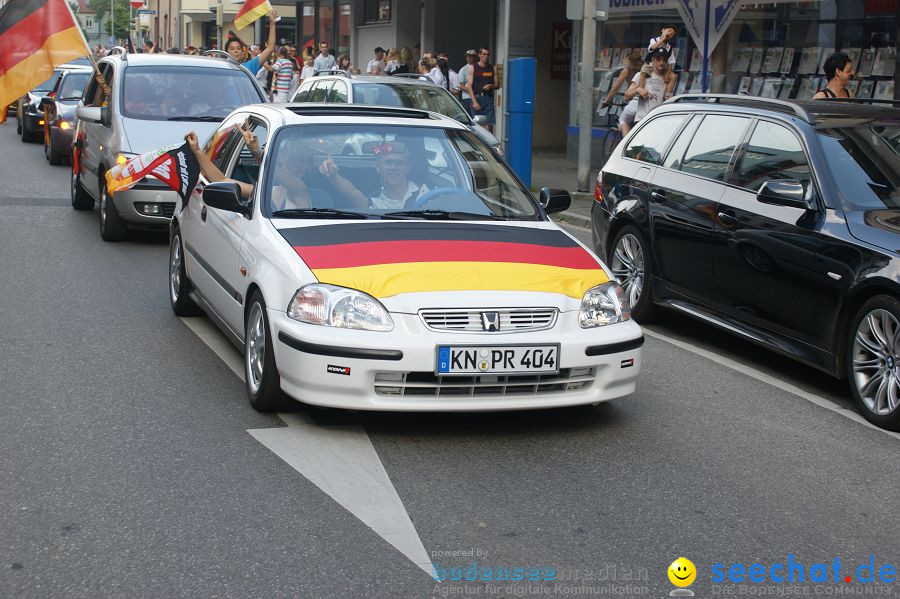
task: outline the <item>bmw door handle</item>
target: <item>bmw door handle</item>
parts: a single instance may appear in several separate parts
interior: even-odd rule
[[[204,205],[201,210],[201,220],[205,222],[207,218],[207,207]]]
[[[720,222],[724,225],[732,226],[738,223],[738,219],[733,213],[727,212],[718,212],[717,216]]]

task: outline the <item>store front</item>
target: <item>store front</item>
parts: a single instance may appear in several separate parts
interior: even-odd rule
[[[353,0],[303,0],[296,3],[297,19],[293,35],[299,47],[312,47],[317,53],[317,44],[322,41],[329,43],[333,55],[337,57],[343,54],[351,54],[351,38],[353,31]]]
[[[597,23],[597,47],[594,62],[593,98],[594,102],[593,124],[597,137],[602,136],[608,126],[617,122],[616,107],[604,109],[600,105],[632,50],[645,54],[649,39],[658,35],[664,24],[677,25],[678,33],[673,45],[676,52],[676,93],[743,93],[763,97],[787,99],[809,98],[827,83],[822,69],[825,59],[839,49],[851,57],[855,76],[849,89],[859,98],[898,99],[895,82],[897,35],[897,0],[825,0],[804,2],[790,1],[713,0],[708,4],[702,0],[612,0],[609,21]],[[577,142],[577,93],[570,95],[569,141],[570,155]],[[577,25],[574,29],[574,48],[581,48]],[[626,83],[614,98],[621,103]],[[573,68],[572,85],[575,90],[577,73]]]

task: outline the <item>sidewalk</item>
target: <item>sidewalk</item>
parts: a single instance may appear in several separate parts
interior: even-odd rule
[[[577,193],[577,162],[568,158],[564,152],[554,153],[535,151],[532,156],[532,188],[538,191],[543,187],[566,189],[571,193],[572,199],[571,207],[567,211],[551,216],[554,220],[566,222],[589,230],[591,225],[590,212],[593,199],[593,187],[598,171],[592,170],[589,180],[591,191],[586,193]]]

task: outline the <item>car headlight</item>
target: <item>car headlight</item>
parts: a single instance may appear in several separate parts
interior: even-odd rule
[[[288,305],[287,316],[304,323],[343,328],[377,331],[390,331],[394,328],[391,316],[379,301],[365,293],[355,290],[328,284],[315,283],[299,288]]]
[[[116,154],[115,160],[117,165],[123,165],[127,163],[131,159],[137,156],[137,154],[129,153],[125,152],[121,152]]]
[[[591,288],[584,295],[579,313],[579,325],[583,328],[589,328],[608,325],[630,320],[631,316],[631,308],[623,290],[615,281],[610,281]]]
[[[70,122],[62,119],[58,120],[58,125],[60,129],[65,130],[71,129],[72,126]]]

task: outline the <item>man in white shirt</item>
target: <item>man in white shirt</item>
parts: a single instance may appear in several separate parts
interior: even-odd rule
[[[470,116],[473,116],[472,103],[472,90],[471,86],[472,72],[472,67],[477,61],[477,52],[473,49],[468,49],[465,56],[467,64],[462,67],[458,74],[458,81],[461,94],[461,102]]]
[[[374,49],[375,58],[367,64],[366,74],[371,75],[379,75],[383,74],[385,65],[384,62],[385,50],[379,46]]]
[[[665,76],[669,54],[664,48],[660,48],[650,53],[652,71],[649,77],[643,77],[641,73],[635,75],[629,88],[624,95],[625,102],[630,102],[636,95],[639,99],[634,121],[637,123],[656,107],[662,104],[666,90],[666,81]]]
[[[326,42],[320,42],[319,46],[320,54],[316,57],[313,65],[316,73],[322,71],[336,69],[336,60],[329,52],[329,44]]]

